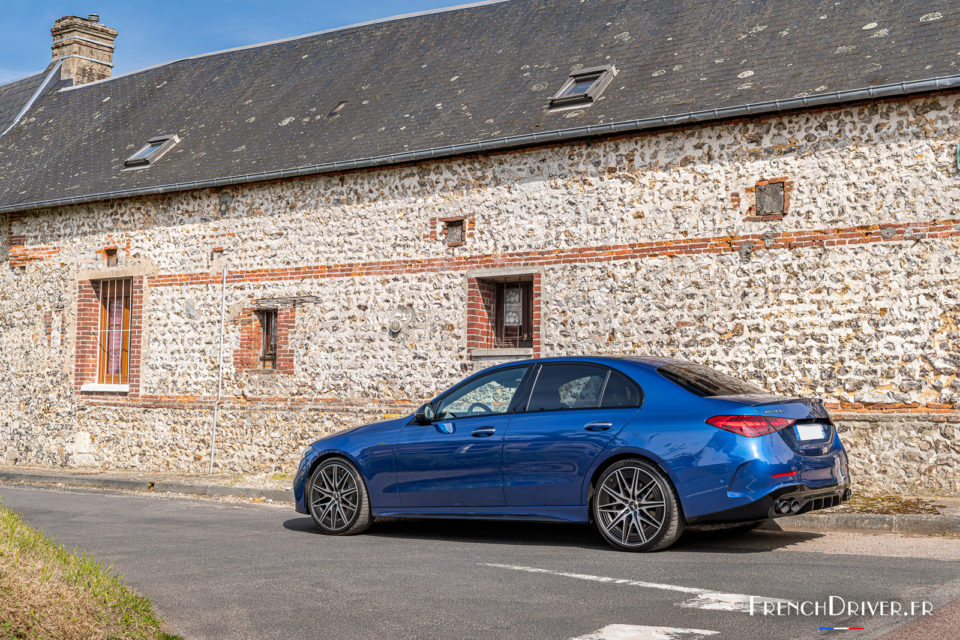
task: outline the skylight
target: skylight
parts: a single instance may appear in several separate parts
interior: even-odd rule
[[[140,168],[148,166],[155,162],[179,141],[178,135],[162,135],[150,138],[144,146],[124,161],[125,168]]]
[[[550,100],[550,106],[555,108],[571,105],[579,105],[584,106],[592,104],[609,84],[617,72],[617,68],[611,65],[587,68],[572,72],[563,86]]]

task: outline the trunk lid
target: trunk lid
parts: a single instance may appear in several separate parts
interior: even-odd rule
[[[817,399],[778,396],[770,394],[742,394],[740,395],[716,396],[712,399],[720,400],[741,405],[745,410],[767,418],[786,418],[796,421],[793,425],[774,432],[796,453],[808,456],[819,456],[831,451],[836,434],[836,429],[821,401]]]

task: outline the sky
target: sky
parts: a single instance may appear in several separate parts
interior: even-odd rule
[[[119,31],[114,58],[114,75],[201,53],[273,40],[390,16],[462,4],[469,0],[272,0],[1,0],[0,7],[3,17],[0,30],[0,84],[41,71],[50,61],[51,38],[50,29],[57,18],[68,15],[86,16],[91,13],[98,13],[102,23]]]

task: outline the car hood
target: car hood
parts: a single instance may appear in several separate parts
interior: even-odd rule
[[[337,431],[321,438],[313,442],[311,446],[328,447],[337,440],[348,435],[358,435],[368,431],[380,431],[395,427],[399,427],[410,421],[412,415],[406,415],[401,417],[385,421],[370,423]]]

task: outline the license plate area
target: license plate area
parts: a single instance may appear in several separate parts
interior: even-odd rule
[[[795,428],[798,440],[802,442],[822,440],[826,437],[826,427],[821,424],[796,424]]]

